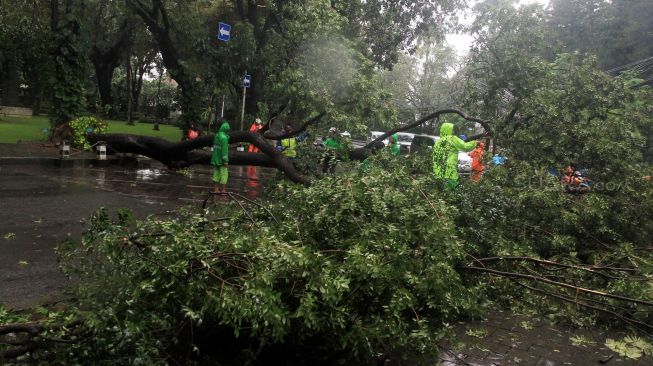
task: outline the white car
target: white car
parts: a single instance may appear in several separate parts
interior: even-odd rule
[[[400,150],[403,152],[410,152],[410,150],[411,144],[414,138],[415,134],[409,133],[400,132],[396,134],[398,135],[399,139],[398,144],[399,142]]]
[[[458,171],[461,173],[471,173],[472,158],[468,155],[468,152],[458,152]]]
[[[386,132],[375,131],[371,131],[369,136],[368,137],[368,141],[372,141],[383,135]],[[387,146],[389,142],[387,138],[382,141],[385,147],[386,146]]]

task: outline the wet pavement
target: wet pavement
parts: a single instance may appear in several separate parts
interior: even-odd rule
[[[497,311],[489,313],[485,320],[460,323],[455,328],[454,340],[443,346],[446,351],[440,354],[439,366],[481,366],[532,365],[536,366],[589,365],[617,365],[621,366],[640,365],[653,365],[653,356],[643,356],[638,359],[631,359],[621,356],[605,346],[606,339],[622,340],[628,334],[614,331],[606,331],[598,329],[575,329],[552,324],[544,320]]]
[[[193,205],[198,207],[212,187],[210,170],[202,168],[173,173],[156,162],[148,161],[138,168],[110,167],[92,167],[84,161],[75,163],[72,167],[60,168],[50,164],[0,164],[0,304],[17,309],[59,301],[67,281],[58,269],[53,248],[61,241],[68,238],[79,241],[83,228],[83,223],[98,207],[107,207],[112,213],[121,208],[132,208],[137,218],[174,209],[179,206]],[[276,172],[270,169],[249,167],[230,167],[230,178],[228,188],[251,198],[259,197],[263,181],[270,178]]]

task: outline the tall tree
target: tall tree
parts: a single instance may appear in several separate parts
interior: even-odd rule
[[[54,75],[51,81],[52,95],[52,114],[50,115],[51,123],[55,126],[68,122],[78,116],[82,115],[84,111],[86,68],[87,52],[87,42],[83,39],[82,25],[80,19],[83,19],[85,9],[82,1],[66,0],[62,10],[58,0],[51,0],[51,23],[53,38]]]
[[[38,104],[46,82],[50,75],[49,69],[50,61],[48,54],[48,42],[45,42],[49,35],[48,9],[37,2],[14,0],[5,0],[0,8],[0,98],[5,105]],[[22,86],[27,98],[21,101],[19,96]]]
[[[418,37],[426,35],[435,36],[440,39],[456,22],[456,11],[466,5],[467,0],[357,0],[353,1],[339,0],[331,0],[331,7],[347,19],[347,35],[359,39],[364,50],[376,63],[385,67],[392,67],[398,60],[399,54],[403,51],[415,51],[415,41]]]
[[[603,46],[600,42],[600,34],[604,31],[606,24],[603,10],[607,3],[607,0],[552,0],[550,3],[550,18],[549,23],[557,38],[566,50],[571,52],[575,51],[586,52],[596,54],[599,48]]]
[[[183,39],[189,29],[193,27],[193,24],[176,24],[174,19],[170,15],[166,5],[175,6],[175,13],[184,16],[183,12],[188,10],[194,4],[182,2],[171,2],[167,4],[162,0],[126,0],[127,4],[139,15],[146,25],[156,43],[161,54],[164,65],[170,75],[179,85],[181,92],[182,121],[187,126],[199,120],[201,107],[201,96],[199,83],[197,80],[198,74],[188,65],[193,55],[186,52],[180,52],[183,43],[178,40]],[[185,45],[188,47],[193,45]]]
[[[132,44],[137,25],[136,20],[120,2],[104,0],[96,0],[94,6],[94,13],[90,22],[91,33],[90,31],[91,41],[90,60],[94,66],[102,107],[113,104],[113,98],[111,94],[111,84],[115,70],[121,63]]]
[[[418,118],[435,110],[452,106],[452,92],[450,75],[457,62],[454,50],[431,39],[423,39],[420,43],[414,55],[401,55],[397,64],[390,70],[382,72],[384,85],[393,95],[393,105],[399,111],[403,119]]]

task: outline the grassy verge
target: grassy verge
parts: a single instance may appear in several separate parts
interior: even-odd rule
[[[47,116],[35,116],[30,118],[4,117],[0,117],[0,143],[16,143],[19,141],[42,141],[47,139],[50,126]],[[153,124],[137,123],[133,126],[127,125],[125,121],[107,120],[109,126],[108,133],[124,133],[140,135],[160,137],[170,141],[179,141],[181,137],[181,132],[178,127],[166,125],[160,125],[160,131],[153,131]],[[44,129],[49,129],[45,132],[44,133]]]

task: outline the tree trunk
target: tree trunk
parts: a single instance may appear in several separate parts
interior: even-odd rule
[[[133,99],[132,90],[132,70],[130,57],[128,56],[126,64],[126,76],[127,92],[128,98],[127,121],[127,125],[133,125],[132,116],[132,97]]]
[[[147,65],[141,64],[137,67],[138,72],[134,73],[132,87],[132,99],[133,111],[138,112],[140,105],[139,101],[143,83],[143,79],[144,75],[147,70]]]
[[[10,59],[5,62],[4,67],[6,76],[2,84],[2,104],[9,106],[18,106],[20,102],[19,96],[20,92],[21,76],[21,68],[20,61],[16,59]]]
[[[102,135],[90,134],[87,139],[92,143],[103,141],[115,151],[126,153],[132,153],[146,156],[161,162],[170,168],[182,168],[197,164],[209,165],[211,153],[197,149],[213,145],[214,135],[205,135],[192,140],[188,140],[178,143],[173,143],[163,139],[154,137],[122,134],[114,134]],[[261,153],[254,153],[234,151],[229,152],[229,163],[233,165],[242,165],[274,167],[285,173],[288,178],[297,183],[310,185],[311,179],[296,170],[293,164],[286,158],[260,134],[247,131],[234,131],[229,133],[230,143],[249,142],[259,147]]]
[[[247,92],[247,96],[245,106],[245,113],[254,116],[258,114],[258,103],[264,101],[264,92],[265,73],[261,66],[252,72],[252,79],[251,86]]]
[[[154,125],[153,130],[158,131],[159,131],[159,124],[160,118],[159,114],[160,102],[160,95],[161,83],[163,74],[163,70],[159,67],[158,72],[159,72],[157,88],[156,104],[155,109],[155,121]]]
[[[115,69],[120,66],[121,62],[132,43],[132,31],[134,26],[132,22],[126,20],[121,24],[122,32],[115,42],[107,48],[100,48],[93,46],[89,57],[93,65],[95,70],[102,108],[104,111],[104,106],[109,105],[113,105],[112,88],[112,82]]]
[[[191,123],[197,123],[200,119],[200,107],[201,97],[195,77],[183,64],[177,48],[173,41],[170,33],[172,29],[169,16],[162,0],[150,0],[151,8],[146,5],[142,0],[127,0],[128,3],[143,20],[151,33],[158,46],[163,59],[163,63],[169,74],[178,84],[181,92],[181,98],[180,103],[182,111],[182,121],[187,131]]]
[[[102,110],[104,110],[104,106],[109,105],[113,105],[112,90],[112,82],[114,71],[117,65],[112,63],[107,63],[105,57],[99,55],[94,57],[94,53],[90,56],[95,69],[98,88],[100,95]]]

